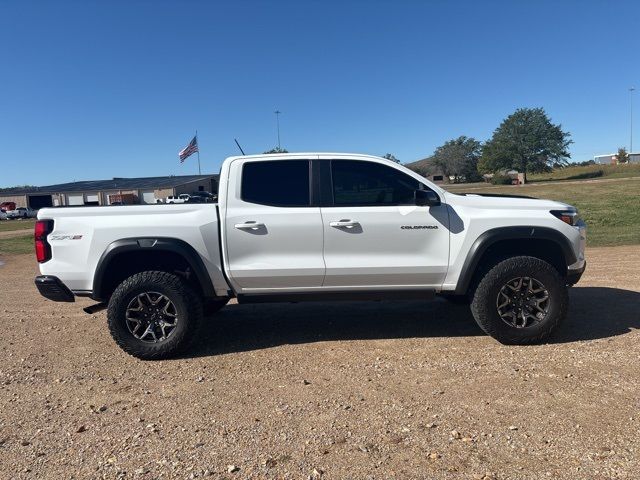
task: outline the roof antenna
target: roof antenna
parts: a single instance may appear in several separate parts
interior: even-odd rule
[[[243,156],[245,155],[245,153],[237,140],[237,139],[234,138],[234,140],[236,144]]]

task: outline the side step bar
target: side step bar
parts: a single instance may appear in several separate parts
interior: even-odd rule
[[[395,300],[421,300],[433,298],[436,292],[434,289],[413,289],[409,290],[374,290],[322,292],[275,293],[265,293],[237,294],[237,302],[241,304],[252,303],[291,303],[315,301],[372,301]]]
[[[105,303],[99,303],[88,307],[83,308],[83,311],[88,314],[93,314],[103,310],[107,308],[107,304]]]

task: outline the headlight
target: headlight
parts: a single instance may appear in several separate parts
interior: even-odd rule
[[[573,209],[572,210],[566,209],[568,210],[553,210],[549,212],[560,220],[572,226],[576,226],[581,219],[578,214],[577,210]]]

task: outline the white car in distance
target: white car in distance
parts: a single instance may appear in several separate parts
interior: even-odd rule
[[[181,204],[186,203],[190,200],[190,195],[188,194],[181,194],[177,196],[168,196],[166,199],[166,203],[169,204]]]
[[[37,217],[37,211],[29,207],[19,207],[6,213],[8,219],[22,219],[33,218]]]

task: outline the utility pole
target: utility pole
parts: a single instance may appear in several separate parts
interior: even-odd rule
[[[274,111],[274,113],[276,115],[277,127],[277,135],[278,147],[279,151],[281,149],[280,136],[279,120],[279,116],[282,112],[278,110]]]
[[[634,87],[630,87],[629,89],[630,95],[630,144],[629,153],[633,153],[633,93],[635,89]]]

